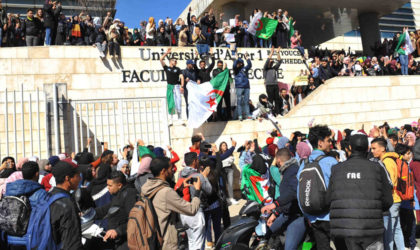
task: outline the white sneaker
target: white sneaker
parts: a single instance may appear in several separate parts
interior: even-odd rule
[[[420,248],[416,246],[413,250],[420,250]]]
[[[239,202],[233,198],[231,198],[228,200],[231,205],[237,205]]]

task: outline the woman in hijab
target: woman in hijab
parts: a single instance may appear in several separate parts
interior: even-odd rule
[[[141,36],[138,30],[138,28],[136,28],[135,27],[134,32],[132,36],[132,40],[131,42],[133,46],[140,46],[141,44],[141,40],[142,42]]]
[[[121,171],[126,177],[127,179],[130,175],[130,171],[129,162],[126,160],[120,160],[117,165],[117,171]]]
[[[15,161],[13,157],[6,157],[2,159],[2,163],[0,167],[0,178],[8,178],[12,173],[16,171]]]
[[[408,132],[406,135],[405,140],[406,144],[410,147],[413,147],[415,144],[416,140],[416,136],[414,132]]]

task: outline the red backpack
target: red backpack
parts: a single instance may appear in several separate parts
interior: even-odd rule
[[[414,198],[414,178],[413,174],[410,170],[407,162],[401,159],[402,158],[396,158],[395,161],[397,165],[398,177],[397,181],[397,185],[395,188],[396,193],[400,196],[402,200],[413,200]]]

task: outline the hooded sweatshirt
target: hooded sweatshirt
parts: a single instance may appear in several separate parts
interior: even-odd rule
[[[178,249],[177,240],[178,239],[177,230],[175,227],[176,214],[183,214],[188,216],[192,216],[196,214],[200,206],[199,192],[196,192],[194,197],[190,203],[184,200],[177,194],[175,190],[170,187],[168,182],[162,180],[157,178],[150,178],[142,187],[142,194],[148,196],[156,189],[162,187],[162,189],[158,191],[152,201],[158,218],[159,226],[162,231],[164,241],[162,249],[174,250]]]
[[[395,188],[397,184],[398,175],[397,166],[396,162],[395,161],[399,156],[397,153],[393,152],[386,152],[381,158],[381,160],[384,164],[389,174],[394,188],[393,193],[393,197],[394,203],[398,203],[402,201],[399,195],[395,192]]]
[[[211,184],[207,178],[205,177],[195,169],[191,167],[187,166],[180,172],[180,177],[182,178],[195,177],[199,177],[201,182],[201,190],[204,191],[205,194],[210,195],[212,191],[212,187]],[[190,193],[192,197],[195,196],[196,191],[194,187],[192,185],[190,188]]]

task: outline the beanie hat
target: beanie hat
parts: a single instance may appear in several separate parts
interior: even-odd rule
[[[272,157],[274,157],[276,153],[277,145],[275,144],[270,144],[268,147],[268,154]]]
[[[266,139],[266,144],[269,145],[273,144],[274,140],[274,138],[272,137],[270,137]]]
[[[60,161],[59,157],[57,156],[51,156],[48,160],[49,164],[52,166],[53,166]]]

